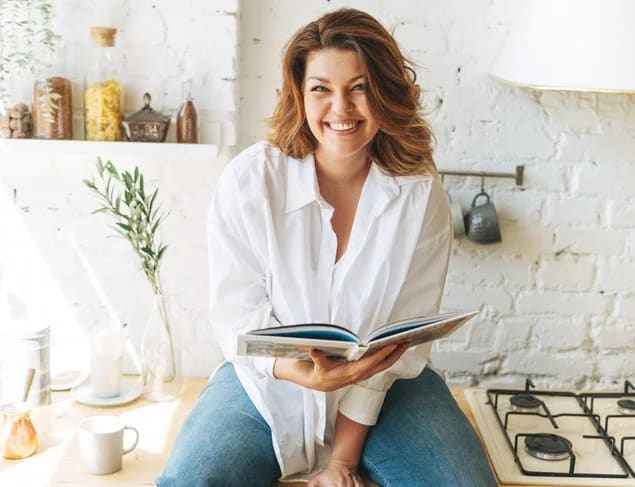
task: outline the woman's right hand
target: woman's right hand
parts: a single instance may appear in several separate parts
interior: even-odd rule
[[[275,378],[291,381],[308,388],[325,392],[332,391],[367,379],[393,365],[403,354],[408,348],[408,343],[399,345],[388,345],[369,355],[364,356],[357,361],[349,362],[329,358],[323,353],[313,349],[310,353],[312,361],[283,358],[276,359],[273,370]]]

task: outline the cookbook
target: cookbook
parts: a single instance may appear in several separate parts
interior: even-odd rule
[[[479,311],[447,312],[435,315],[417,316],[388,323],[374,330],[363,338],[343,327],[337,325],[313,323],[282,326],[253,330],[238,337],[238,355],[296,358],[310,361],[309,351],[314,348],[332,357],[353,361],[386,345],[407,343],[410,347],[449,336],[476,315]]]

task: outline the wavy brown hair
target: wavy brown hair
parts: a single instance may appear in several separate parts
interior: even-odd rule
[[[419,98],[420,91],[412,63],[403,55],[391,34],[375,19],[367,13],[353,9],[345,8],[327,14],[299,29],[286,44],[282,59],[283,81],[278,103],[269,121],[270,129],[268,136],[269,141],[294,158],[303,158],[316,149],[317,143],[307,123],[303,103],[303,88],[307,55],[313,51],[328,48],[351,50],[358,54],[366,68],[368,81],[367,93],[370,111],[381,128],[369,145],[370,155],[386,173],[396,176],[431,173],[435,171],[432,149],[433,136],[430,127],[421,114],[422,108]]]

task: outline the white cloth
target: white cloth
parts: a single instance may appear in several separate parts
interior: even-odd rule
[[[265,142],[260,142],[243,151],[227,166],[218,183],[210,208],[208,227],[210,261],[211,323],[226,359],[234,363],[237,374],[247,393],[272,430],[274,448],[285,480],[307,479],[328,461],[338,410],[352,420],[369,425],[375,424],[387,391],[396,379],[416,377],[428,362],[430,343],[411,349],[392,367],[366,381],[328,393],[310,390],[289,382],[272,378],[273,358],[236,357],[237,336],[256,328],[310,322],[334,323],[348,328],[361,336],[389,321],[438,311],[445,282],[452,237],[447,199],[438,178],[429,176],[392,177],[385,174],[373,163],[363,187],[346,251],[336,264],[336,237],[331,224],[333,209],[320,195],[313,156],[296,161]]]

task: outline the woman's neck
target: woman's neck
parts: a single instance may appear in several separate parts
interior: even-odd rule
[[[338,186],[343,185],[358,184],[365,180],[371,166],[371,161],[367,152],[365,152],[348,157],[333,157],[316,151],[315,156],[315,164],[318,181],[322,187],[326,184]]]

